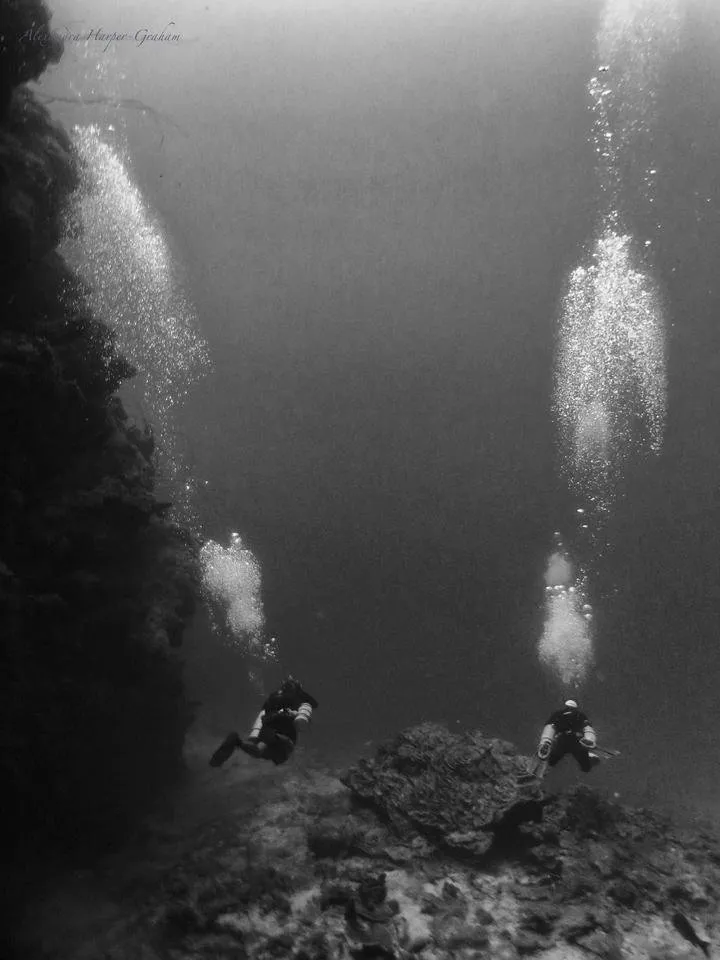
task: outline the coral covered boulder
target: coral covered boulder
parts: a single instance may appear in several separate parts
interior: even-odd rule
[[[476,730],[462,735],[453,734],[442,725],[427,723],[406,730],[381,747],[373,760],[362,760],[342,777],[358,803],[373,807],[401,834],[420,834],[442,849],[455,855],[481,855],[488,851],[499,829],[541,819],[542,804],[538,793],[528,789],[523,780],[527,772],[527,758],[518,755],[513,746],[503,740],[487,738]]]

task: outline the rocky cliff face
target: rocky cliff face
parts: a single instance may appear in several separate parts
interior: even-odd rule
[[[526,791],[520,777],[528,762],[509,744],[474,733],[462,737],[430,723],[404,732],[381,747],[376,757],[336,776],[296,757],[287,768],[269,769],[241,754],[219,772],[206,767],[211,744],[197,758],[192,787],[178,795],[174,819],[155,826],[144,845],[106,862],[100,872],[67,882],[30,914],[34,948],[28,957],[89,960],[102,956],[119,960],[189,960],[205,956],[223,960],[346,960],[366,957],[429,960],[595,960],[687,960],[709,954],[720,942],[720,837],[707,827],[681,827],[648,812],[613,804],[583,785],[560,795],[534,795],[535,807],[518,807]]]
[[[191,717],[174,648],[192,611],[195,586],[194,550],[186,535],[164,517],[168,506],[154,499],[153,436],[129,422],[115,391],[134,371],[116,349],[111,331],[87,310],[84,288],[56,251],[79,178],[71,142],[24,85],[61,53],[43,4],[29,0],[1,0],[0,7],[0,405],[0,780],[3,792],[3,862],[58,848],[76,852],[116,836],[180,769],[183,739]]]

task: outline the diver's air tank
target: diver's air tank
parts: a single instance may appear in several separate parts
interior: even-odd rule
[[[552,724],[546,724],[542,731],[540,739],[541,742],[545,740],[553,741],[555,737],[556,730]]]
[[[589,724],[584,726],[583,733],[583,738],[594,746],[595,746],[597,741],[597,737],[595,732],[593,728]]]
[[[296,726],[300,725],[301,726],[310,722],[313,710],[310,704],[305,702],[300,705],[295,718],[295,722]]]

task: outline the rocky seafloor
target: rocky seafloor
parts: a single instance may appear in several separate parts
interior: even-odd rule
[[[271,768],[240,754],[219,771],[206,766],[211,742],[190,748],[188,781],[173,799],[173,811],[149,825],[133,846],[89,871],[62,877],[26,914],[26,955],[37,960],[192,960],[196,958],[328,960],[355,957],[416,957],[420,960],[535,957],[545,960],[673,960],[710,955],[720,942],[720,838],[709,825],[682,825],[648,811],[615,804],[584,783],[558,794],[546,793],[523,779],[528,761],[508,743],[472,732],[459,736],[436,724],[409,728],[379,748],[375,757],[341,771],[325,769],[300,751],[287,767]]]

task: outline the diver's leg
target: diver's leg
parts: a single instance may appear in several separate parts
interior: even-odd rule
[[[235,749],[241,745],[241,740],[236,732],[230,732],[219,747],[212,756],[209,762],[211,766],[216,767],[222,766],[230,757]]]
[[[267,723],[261,729],[258,737],[245,738],[238,745],[241,750],[254,758],[272,760],[275,764],[285,762],[292,752],[294,744],[292,738],[279,732]]]
[[[549,767],[555,767],[568,751],[568,745],[564,736],[561,735],[556,737],[555,741],[553,743],[549,757],[547,762]]]
[[[269,757],[277,765],[287,762],[294,750],[295,745],[292,738],[281,734],[277,734],[275,742],[272,747],[271,753]]]
[[[282,732],[275,727],[267,730],[266,742],[267,746],[266,758],[270,760],[276,765],[284,763],[288,760],[294,749],[294,739],[290,736]]]
[[[576,740],[572,752],[583,773],[588,773],[600,762],[598,757],[590,752],[585,746]]]
[[[248,738],[239,742],[238,746],[242,751],[251,756],[258,759],[263,757],[267,750],[267,744],[256,738]]]

